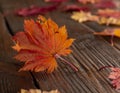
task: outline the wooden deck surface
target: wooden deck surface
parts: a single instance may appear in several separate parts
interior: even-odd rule
[[[72,46],[73,53],[69,55],[66,59],[74,64],[79,68],[79,72],[74,72],[70,67],[64,64],[59,60],[58,61],[59,66],[57,70],[55,70],[52,74],[48,74],[44,72],[35,73],[33,72],[18,72],[19,68],[22,66],[20,62],[14,59],[13,58],[13,57],[16,53],[11,47],[13,44],[11,37],[17,32],[23,30],[23,21],[26,17],[20,17],[13,14],[12,11],[16,9],[29,6],[34,4],[40,6],[48,5],[42,1],[44,0],[0,0],[0,93],[15,93],[19,92],[21,88],[26,89],[36,88],[45,91],[54,90],[52,89],[57,89],[62,93],[118,93],[120,92],[112,88],[110,82],[108,78],[108,75],[110,71],[107,69],[100,71],[98,71],[98,69],[104,66],[115,66],[119,67],[120,65],[120,39],[118,38],[114,38],[115,46],[111,46],[110,41],[109,43],[110,38],[109,37],[105,38],[100,36],[95,36],[91,33],[94,31],[102,31],[104,28],[104,26],[99,25],[96,23],[92,22],[88,22],[81,24],[71,19],[70,18],[71,13],[67,13],[58,11],[51,12],[46,14],[45,16],[48,17],[52,18],[55,22],[59,24],[59,26],[66,25],[70,37],[74,37],[76,39],[73,45]]]

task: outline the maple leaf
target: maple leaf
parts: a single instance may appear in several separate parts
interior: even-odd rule
[[[77,71],[78,70],[73,64],[68,62],[60,56],[65,56],[71,53],[72,50],[69,48],[73,42],[75,40],[72,38],[68,39],[67,31],[65,26],[63,26],[59,28],[57,24],[53,21],[50,19],[46,20],[43,16],[39,16],[37,21],[32,20],[25,20],[24,23],[24,32],[20,32],[16,33],[16,34],[13,38],[13,39],[16,43],[16,45],[12,47],[19,52],[18,53],[15,57],[17,59],[21,61],[25,62],[25,64],[20,70],[20,71],[24,70],[25,71],[29,70],[37,72],[47,70],[48,73],[52,72],[53,70],[57,68],[57,65],[56,58],[58,58],[62,60],[62,62],[64,62],[68,64]]]
[[[114,67],[109,68],[113,71],[109,74],[108,78],[111,79],[111,82],[114,88],[118,90],[119,88],[120,90],[120,68]]]
[[[48,92],[49,91],[42,91],[39,89],[28,89],[30,90],[21,89],[21,93],[61,93],[57,90],[52,90]]]
[[[113,46],[113,36],[119,37],[120,39],[120,28],[112,28],[114,29],[111,28],[107,29],[109,28],[105,29],[104,31],[100,32],[94,32],[94,35],[98,35],[107,36],[111,36],[112,37],[111,39],[111,43]]]
[[[27,16],[31,16],[41,14],[45,14],[54,10],[57,9],[58,5],[59,7],[59,3],[56,4],[48,6],[41,7],[37,6],[33,6],[33,5],[29,7],[19,9],[15,11],[15,14],[19,16],[25,16],[23,17]]]
[[[73,19],[81,23],[81,22],[90,21],[98,21],[99,19],[99,17],[95,15],[93,15],[89,12],[85,12],[81,11],[82,12],[74,12],[72,16],[70,17]]]

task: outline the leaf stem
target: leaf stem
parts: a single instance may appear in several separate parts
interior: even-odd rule
[[[70,66],[71,66],[72,69],[76,71],[78,71],[78,68],[73,64],[69,62],[57,54],[56,53],[55,57],[61,59],[63,63],[64,61],[66,63]]]
[[[112,35],[111,38],[111,45],[114,46],[114,42],[113,41],[114,35]]]

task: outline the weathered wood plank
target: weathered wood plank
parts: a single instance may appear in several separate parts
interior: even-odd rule
[[[7,62],[13,62],[15,61],[11,59],[13,59],[13,56],[15,53],[11,47],[12,47],[13,43],[10,35],[7,28],[6,27],[4,19],[2,15],[0,13],[0,61]]]
[[[27,72],[18,72],[18,69],[21,67],[16,64],[11,63],[7,63],[3,61],[4,62],[0,62],[0,93],[16,93],[20,92],[21,89],[25,89],[36,88],[33,83],[31,75]]]
[[[6,1],[2,0],[0,2],[1,7],[0,7],[2,12],[4,16],[7,20],[5,21],[9,24],[7,25],[10,25],[10,29],[12,30],[14,34],[18,31],[24,30],[23,29],[23,23],[25,18],[28,19],[26,18],[31,18],[31,17],[24,17],[16,16],[15,14],[15,10],[17,10],[23,8],[29,7],[34,5],[35,6],[43,6],[50,5],[52,4],[45,3],[44,0],[16,0],[18,1],[14,0],[4,0]],[[32,19],[33,18],[35,17],[32,17]]]
[[[95,32],[99,32],[104,30],[104,29],[108,28],[108,27],[104,25],[100,25],[94,22],[85,22],[84,25],[88,26],[88,28]],[[114,47],[120,50],[120,39],[118,37],[114,37],[113,40],[114,44],[113,48]],[[106,36],[103,36],[103,37],[107,42],[111,43],[111,37],[109,36],[110,37]],[[118,26],[109,26],[109,28],[113,28],[117,27],[118,29]]]
[[[15,62],[17,61],[13,60],[13,55],[15,55],[15,53],[11,47],[13,44],[11,37],[11,35],[10,35],[6,26],[5,23],[3,16],[0,13],[0,93],[17,93],[22,88],[28,89],[29,88],[35,88],[35,86],[33,82],[32,75],[31,77],[30,73],[26,72],[18,72],[18,71],[20,67],[17,62],[15,65]]]

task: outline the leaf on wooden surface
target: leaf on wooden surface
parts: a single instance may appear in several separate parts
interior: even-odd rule
[[[104,0],[104,1],[99,2],[95,4],[95,7],[98,8],[116,8],[116,4],[111,0],[112,1],[108,0],[109,1]]]
[[[120,68],[114,67],[109,68],[112,70],[109,75],[108,77],[111,81],[113,87],[118,90],[119,88],[120,90]]]
[[[120,26],[120,18],[109,17],[109,18],[104,17],[100,17],[98,23],[100,24],[104,24],[108,26],[109,25],[116,25]]]
[[[120,11],[111,9],[105,9],[103,10],[98,10],[98,12],[97,13],[100,18],[99,19],[98,23],[100,24],[104,24],[109,25],[109,24],[114,25],[120,25]]]
[[[97,15],[101,16],[102,17],[107,17],[120,18],[120,11],[119,10],[111,9],[100,9],[97,11]]]
[[[108,29],[108,28],[103,31],[101,32],[94,32],[95,35],[102,35],[105,36],[103,35],[108,36],[115,36],[120,38],[120,28],[110,28]]]
[[[73,51],[68,47],[70,47],[74,40],[73,38],[68,39],[67,31],[65,26],[63,26],[59,28],[57,24],[53,21],[50,19],[46,20],[43,16],[39,16],[37,21],[32,20],[25,20],[24,23],[24,32],[20,32],[16,33],[16,34],[13,38],[13,39],[16,43],[16,45],[12,47],[19,52],[18,53],[15,57],[17,59],[26,63],[25,64],[20,70],[21,71],[25,71],[29,70],[37,72],[47,70],[48,73],[53,72],[53,70],[57,68],[57,65],[56,58],[58,58],[65,62],[66,63],[67,63],[77,71],[78,70],[73,64],[68,62],[61,57],[61,56],[65,56],[71,53]]]
[[[100,2],[100,0],[76,0],[79,2],[85,4],[90,3],[94,4],[98,2]]]
[[[81,22],[90,21],[98,21],[99,19],[99,17],[95,15],[93,15],[89,12],[85,12],[81,11],[82,12],[74,12],[72,16],[70,17],[73,19],[81,23]]]
[[[24,8],[19,9],[15,11],[15,14],[19,16],[25,16],[23,17],[27,16],[31,16],[41,14],[45,14],[54,10],[56,10],[59,5],[60,4],[55,4],[53,5],[41,7],[37,6],[32,6]]]
[[[73,4],[71,5],[67,5],[63,7],[62,11],[70,12],[75,11],[89,11],[89,8],[88,7],[82,6],[83,7]]]
[[[111,28],[107,29],[109,28],[105,29],[104,31],[100,32],[94,32],[94,35],[98,35],[107,36],[112,36],[112,37],[115,36],[120,38],[120,28],[112,28],[114,29]],[[111,37],[111,44],[113,45],[113,41]]]
[[[69,1],[67,0],[43,0],[46,2],[54,2],[59,3]]]
[[[30,90],[21,89],[21,92],[19,93],[61,93],[57,90],[46,91],[42,91],[39,89],[28,89]]]

